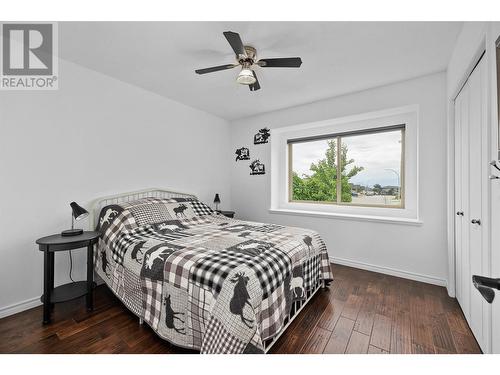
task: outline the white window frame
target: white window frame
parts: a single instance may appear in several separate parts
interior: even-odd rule
[[[271,140],[271,202],[270,213],[276,213],[359,220],[380,221],[420,225],[421,223],[419,216],[419,202],[418,185],[419,181],[418,154],[418,120],[419,109],[418,105],[403,107],[316,122],[273,129]],[[404,138],[404,151],[403,156],[404,164],[405,202],[404,208],[378,207],[327,204],[315,202],[299,202],[289,201],[289,169],[288,140],[292,139],[319,136],[329,134],[375,129],[400,124],[405,124]]]

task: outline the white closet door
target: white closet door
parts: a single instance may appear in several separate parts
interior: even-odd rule
[[[457,214],[455,229],[457,298],[471,329],[484,352],[489,348],[488,339],[489,319],[487,303],[476,289],[472,285],[472,275],[489,275],[486,238],[484,226],[487,221],[487,210],[485,206],[487,194],[487,178],[485,174],[487,170],[486,149],[486,81],[486,72],[484,66],[484,60],[481,60],[472,73],[455,101],[456,131],[455,149],[456,157],[455,201],[457,212],[463,212],[463,216]]]
[[[462,242],[463,231],[462,227],[463,219],[462,190],[462,184],[457,182],[462,181],[462,164],[461,160],[462,124],[461,118],[462,102],[462,96],[456,98],[454,110],[455,126],[455,142],[454,146],[455,174],[455,233],[455,270],[456,286],[455,291],[457,300],[462,302],[462,283],[460,282],[462,279],[462,272],[461,268],[462,260],[462,254],[463,240]]]
[[[483,243],[482,225],[479,223],[474,224],[473,221],[481,221],[484,226],[484,219],[482,209],[482,195],[483,189],[482,172],[484,164],[482,154],[482,133],[483,129],[482,102],[483,97],[482,92],[483,84],[482,80],[483,64],[478,65],[469,79],[469,172],[469,196],[470,226],[469,248],[470,276],[487,274],[490,272],[484,272],[482,267],[483,259],[482,255]],[[483,304],[484,300],[480,294],[475,288],[471,288],[470,311],[470,324],[473,331],[478,342],[482,342],[484,337],[483,326]],[[469,277],[469,285],[472,284]]]
[[[460,257],[460,261],[457,271],[460,275],[460,279],[457,280],[461,290],[461,297],[459,301],[465,316],[468,321],[470,314],[470,297],[471,277],[469,265],[469,251],[470,247],[469,236],[470,211],[469,204],[469,192],[470,188],[469,183],[469,86],[467,83],[459,95],[460,105],[460,132],[461,136],[459,145],[460,149],[460,163],[459,167],[461,171],[457,186],[461,190],[459,199],[461,212],[464,214],[456,220],[459,222],[461,238],[459,239]]]

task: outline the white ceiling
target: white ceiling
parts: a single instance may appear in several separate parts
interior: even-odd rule
[[[60,56],[65,59],[226,119],[234,119],[327,98],[445,70],[462,24],[458,22],[98,22],[63,22],[59,24]],[[238,68],[204,75],[196,75],[193,70],[234,62],[234,55],[223,35],[223,31],[239,32],[245,45],[255,46],[259,57],[264,58],[301,56],[303,63],[300,69],[256,68],[262,89],[254,92],[235,82]]]

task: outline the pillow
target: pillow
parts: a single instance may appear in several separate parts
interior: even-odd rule
[[[169,211],[166,206],[166,204],[158,200],[147,199],[144,199],[128,203],[128,209],[133,216],[138,226],[149,224],[154,224],[166,221],[173,219],[172,218]]]
[[[193,199],[188,201],[188,202],[191,206],[191,207],[197,216],[211,215],[215,214],[215,211],[210,208],[209,206],[199,200]]]
[[[215,214],[215,211],[210,208],[209,206],[195,198],[170,198],[169,201],[184,202],[188,203],[191,208],[194,212],[195,216],[200,216],[211,215]]]
[[[137,225],[140,226],[150,224],[156,224],[172,220],[190,219],[196,216],[212,215],[216,213],[207,205],[194,198],[142,198],[135,201],[124,203],[123,205],[133,216]]]

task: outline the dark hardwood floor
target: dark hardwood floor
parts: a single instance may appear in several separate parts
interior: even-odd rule
[[[289,327],[272,349],[271,353],[481,353],[455,299],[449,298],[445,288],[333,264],[334,281],[328,289],[320,291]],[[137,317],[130,313],[105,286],[98,286],[95,295],[95,311],[87,314],[83,298],[55,306],[52,325],[42,326],[42,308],[38,307],[0,320],[0,353],[196,353],[172,345],[161,339],[146,325],[140,326]]]

